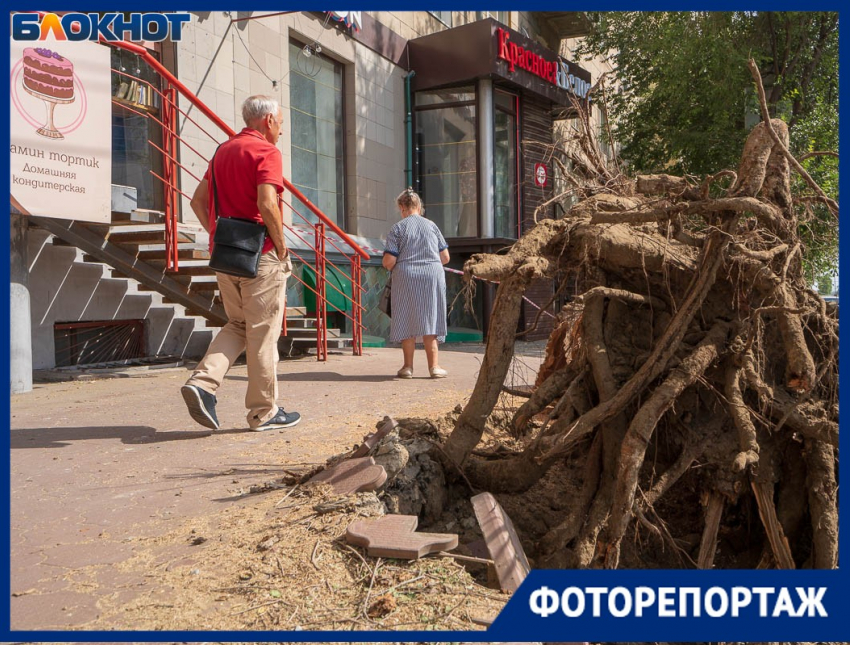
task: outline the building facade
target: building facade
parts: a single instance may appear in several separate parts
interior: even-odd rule
[[[517,239],[538,218],[556,216],[555,206],[537,209],[552,197],[556,168],[551,156],[558,126],[571,119],[573,101],[583,101],[604,65],[578,66],[570,60],[570,43],[588,28],[580,14],[568,12],[234,12],[193,12],[180,41],[149,45],[156,58],[234,130],[242,128],[240,105],[251,94],[271,95],[281,103],[284,119],[280,143],[285,176],[317,207],[372,255],[363,272],[366,334],[386,338],[390,321],[375,307],[387,273],[380,267],[382,240],[399,217],[394,200],[404,187],[412,186],[423,196],[427,217],[437,223],[449,243],[453,259],[449,268],[459,270],[471,253],[500,251]],[[47,250],[50,235],[30,233],[28,245],[34,369],[55,367],[62,342],[55,326],[66,321],[144,319],[153,330],[158,307],[140,304],[109,282],[109,275],[68,269],[78,257]],[[125,71],[156,84],[159,79],[129,52],[113,49],[113,203],[130,200],[126,210],[155,212],[163,209],[162,156],[149,142],[160,138],[158,120],[144,117],[159,109],[157,96],[140,97],[118,72]],[[187,202],[216,147],[190,102],[180,98],[178,183],[183,195],[178,216],[186,227],[198,226]],[[463,310],[459,275],[448,273],[451,327],[485,331],[495,288],[483,284],[476,290],[474,312]],[[146,353],[198,353],[214,332],[188,340],[178,335],[171,317],[163,330],[147,332]],[[284,219],[298,231],[317,218],[291,195],[284,195]],[[554,281],[542,281],[531,289],[531,299],[544,306],[554,293]],[[295,269],[300,278],[310,272],[311,252],[301,239],[289,239],[306,261]],[[290,281],[289,306],[308,304],[309,296],[297,281]],[[537,309],[528,304],[521,325],[530,326]],[[531,337],[546,337],[549,329],[543,319]]]
[[[230,123],[239,128],[238,108],[247,95],[266,94],[277,98],[283,107],[284,125],[280,142],[285,174],[314,203],[348,233],[372,240],[374,249],[399,217],[393,200],[405,186],[411,185],[424,197],[426,216],[439,224],[454,257],[451,267],[459,269],[472,252],[496,251],[509,245],[533,222],[535,209],[552,196],[552,147],[556,120],[570,117],[571,101],[586,98],[593,74],[560,55],[569,40],[587,28],[579,14],[513,12],[354,12],[345,16],[331,12],[306,12],[269,15],[212,13],[196,14],[176,49],[175,65],[179,78]],[[366,269],[367,283],[374,286],[367,295],[367,333],[386,336],[389,321],[371,306],[382,283],[379,254]],[[456,326],[486,328],[492,288],[477,289],[477,311],[472,315],[457,304],[449,316]],[[206,155],[211,152],[209,141],[189,128],[183,135]],[[190,153],[183,155],[188,167],[200,172],[205,162]],[[459,277],[449,274],[449,303],[460,288]],[[536,285],[537,299],[552,293],[552,285]],[[294,225],[301,219],[288,208],[285,215]],[[545,336],[549,329],[541,324],[536,335]],[[295,211],[308,212],[295,202]],[[555,214],[552,207],[540,217]],[[185,203],[183,213],[192,216]]]

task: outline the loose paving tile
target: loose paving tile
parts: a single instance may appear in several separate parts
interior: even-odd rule
[[[341,495],[376,490],[386,482],[387,474],[383,466],[376,465],[373,457],[366,457],[355,459],[348,459],[315,475],[306,483],[311,484],[330,484],[336,494]]]
[[[491,493],[482,493],[471,498],[473,509],[480,526],[497,574],[502,591],[515,592],[531,569],[511,520]]]
[[[376,432],[368,434],[364,439],[362,444],[352,453],[352,458],[360,458],[364,457],[373,451],[380,441],[388,435],[398,424],[393,418],[386,416],[378,425]]]
[[[388,515],[376,519],[354,521],[347,527],[346,540],[351,544],[366,547],[368,555],[375,557],[387,557],[405,559],[417,559],[427,554],[454,549],[458,544],[458,535],[416,532],[419,517],[408,515]]]

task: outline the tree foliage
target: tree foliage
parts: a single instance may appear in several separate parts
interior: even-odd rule
[[[579,58],[607,57],[614,67],[619,91],[612,94],[610,107],[614,138],[621,146],[621,154],[635,172],[667,172],[677,174],[705,175],[721,168],[734,168],[749,131],[759,120],[757,99],[746,63],[748,58],[756,59],[764,82],[771,116],[783,119],[790,127],[792,153],[798,158],[809,152],[838,150],[838,14],[834,12],[608,12],[588,14],[595,28],[575,52]],[[801,218],[801,237],[806,246],[810,274],[819,276],[834,265],[837,251],[837,228],[818,207],[811,207],[810,216]],[[805,167],[831,197],[838,198],[838,159],[820,155],[806,160]]]

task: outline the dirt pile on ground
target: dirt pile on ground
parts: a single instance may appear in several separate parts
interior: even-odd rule
[[[383,515],[389,507],[414,510],[428,506],[430,493],[422,487],[422,474],[432,460],[427,456],[436,427],[430,420],[402,420],[401,437],[396,430],[375,450],[379,461],[393,459],[399,467],[398,453],[407,452],[408,460],[383,491],[336,496],[328,486],[308,486],[303,483],[316,469],[311,469],[243,491],[253,503],[187,522],[167,534],[152,538],[133,538],[136,556],[115,566],[131,576],[155,576],[158,590],[123,603],[120,593],[100,603],[100,616],[85,629],[113,629],[178,630],[182,629],[225,630],[277,629],[292,630],[434,629],[439,630],[482,630],[499,612],[509,597],[481,583],[483,564],[471,571],[451,557],[431,556],[415,561],[367,557],[364,549],[347,545],[343,534],[350,523],[359,518]],[[438,464],[431,474],[443,476]]]

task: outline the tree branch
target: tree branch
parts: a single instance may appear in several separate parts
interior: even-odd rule
[[[838,203],[828,197],[821,188],[811,177],[798,161],[793,156],[784,145],[776,134],[771,124],[760,73],[754,60],[750,58],[749,63],[750,69],[757,86],[758,93],[761,106],[763,121],[768,132],[775,143],[787,158],[789,162],[803,179],[809,185],[828,207],[833,215],[837,217],[839,208]]]

